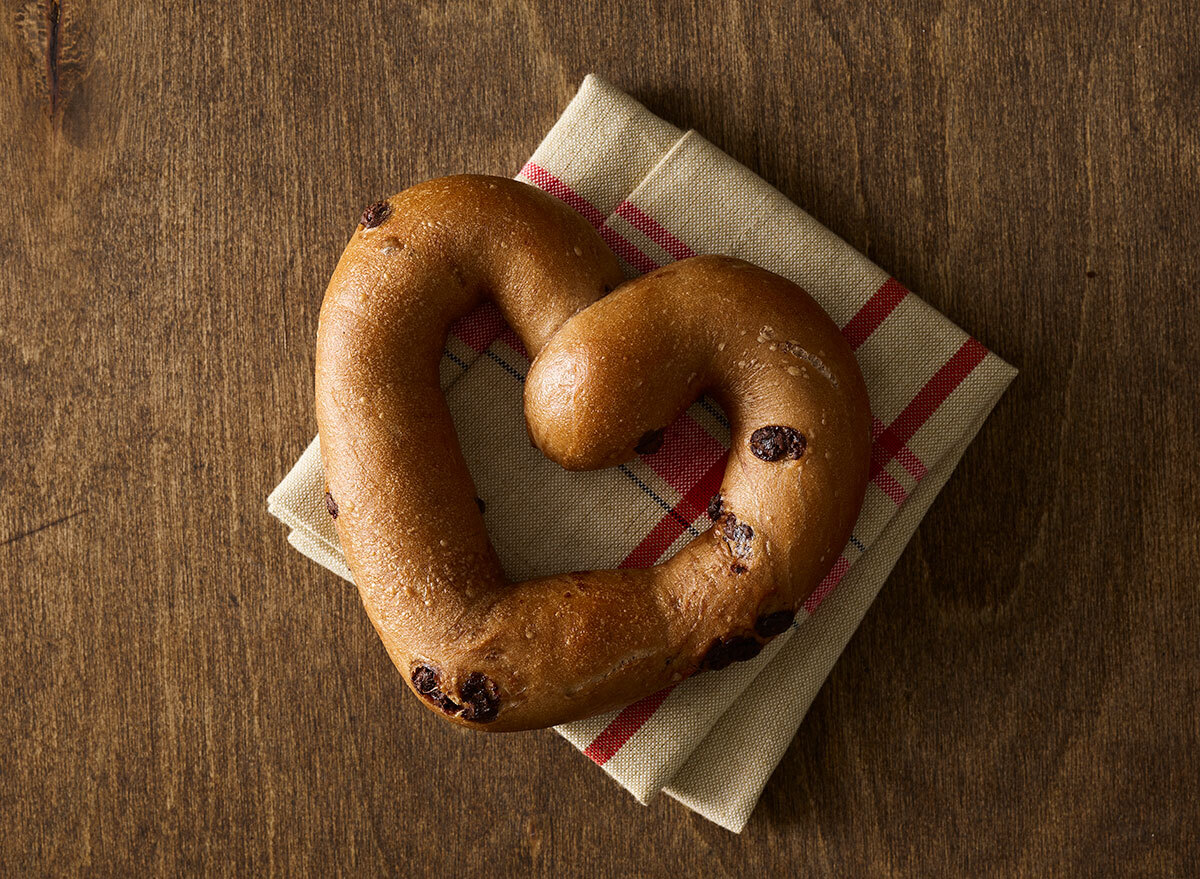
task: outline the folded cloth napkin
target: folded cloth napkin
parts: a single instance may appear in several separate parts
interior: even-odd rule
[[[807,601],[794,626],[753,660],[689,679],[616,712],[565,725],[557,731],[644,803],[660,790],[728,829],[739,833],[819,689],[916,527],[1016,371],[764,182],[697,134],[676,129],[597,76],[590,76],[518,177],[571,205],[594,225],[633,275],[700,252],[737,256],[788,277],[808,290],[833,317],[856,352],[868,386],[875,418],[871,484],[853,535],[829,574]],[[441,364],[441,379],[493,541],[509,577],[521,579],[565,570],[654,565],[709,528],[706,505],[721,483],[729,439],[727,422],[719,408],[703,398],[668,428],[661,450],[636,462],[597,472],[567,473],[530,448],[522,416],[522,386],[529,359],[494,307],[486,305],[453,326]],[[269,499],[269,511],[291,528],[291,545],[346,580],[351,580],[326,508],[318,440],[314,440]]]

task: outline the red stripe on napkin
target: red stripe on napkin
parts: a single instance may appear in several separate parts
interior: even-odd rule
[[[453,323],[449,329],[449,333],[459,339],[477,353],[483,353],[508,327],[499,309],[490,299],[489,300]]]
[[[533,162],[527,162],[518,174],[527,178],[538,188],[552,195],[567,204],[583,216],[593,227],[600,228],[604,223],[605,217],[599,210],[557,177]]]
[[[818,608],[820,604],[834,589],[850,568],[850,563],[845,556],[840,556],[823,580],[804,602],[803,607],[807,613],[811,614]]]
[[[942,403],[986,356],[988,350],[974,338],[968,337],[954,354],[926,383],[880,437],[875,446],[882,451],[872,459],[872,477],[892,459],[897,448],[904,447]]]
[[[668,485],[680,494],[685,494],[706,474],[713,463],[726,458],[729,450],[692,417],[684,415],[666,428],[661,449],[654,454],[643,456],[642,461]]]
[[[675,260],[682,260],[696,255],[695,251],[630,202],[624,201],[616,208],[615,213],[625,219],[636,229],[641,232],[670,255]]]
[[[907,497],[907,492],[894,476],[885,469],[880,469],[872,478],[873,483],[897,506],[901,505]],[[873,444],[871,452],[873,460],[879,447]]]
[[[719,489],[725,469],[728,454],[727,452],[711,464],[709,468],[684,495],[669,514],[664,515],[645,537],[626,557],[618,567],[625,568],[641,568],[653,566],[682,533],[686,527],[706,510],[708,502]]]
[[[666,688],[626,707],[617,716],[589,745],[584,751],[585,755],[602,767],[644,724],[654,713],[665,700],[673,688]]]
[[[893,278],[888,278],[851,319],[842,330],[842,334],[847,339],[853,351],[858,349],[874,332],[908,294],[907,290]]]
[[[605,218],[599,210],[565,183],[541,167],[528,161],[519,173],[536,186],[564,202],[586,218],[589,223],[595,227],[605,241],[614,252],[640,273],[645,273],[657,268],[658,264],[612,228],[605,224]]]
[[[894,438],[887,434],[887,426],[877,418],[873,418],[872,431],[872,441],[889,445],[889,449],[900,463],[912,476],[915,480],[920,481],[927,474],[927,469],[922,461],[905,445],[897,445]]]

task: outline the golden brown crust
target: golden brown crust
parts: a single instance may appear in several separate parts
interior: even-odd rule
[[[684,260],[623,284],[616,258],[581,217],[540,190],[506,179],[464,175],[429,181],[367,210],[327,289],[318,333],[316,391],[322,453],[339,536],[369,614],[398,669],[426,705],[458,723],[492,731],[544,727],[617,708],[701,670],[750,657],[782,630],[839,556],[858,514],[869,474],[870,418],[866,392],[853,354],[828,316],[797,285],[741,260],[705,256]],[[702,393],[713,395],[731,419],[732,446],[713,529],[655,568],[568,573],[517,583],[507,582],[488,538],[436,373],[448,326],[487,297],[493,298],[534,359],[525,385],[526,416],[533,440],[550,458],[571,469],[596,468],[628,460]]]

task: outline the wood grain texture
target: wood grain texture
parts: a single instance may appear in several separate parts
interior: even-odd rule
[[[0,312],[0,873],[7,875],[782,875],[1186,875],[1195,871],[1200,805],[1200,475],[1198,291],[1200,287],[1200,7],[1189,0],[1070,4],[932,2],[668,3],[648,18],[640,5],[590,2],[274,4],[43,1],[5,4],[0,25]],[[289,548],[264,499],[313,434],[313,342],[322,288],[363,205],[420,179],[456,171],[513,174],[589,71],[601,73],[677,124],[699,129],[1023,370],[923,524],[814,706],[745,833],[735,837],[665,799],[643,809],[552,733],[487,738],[450,728],[411,703],[351,590]]]

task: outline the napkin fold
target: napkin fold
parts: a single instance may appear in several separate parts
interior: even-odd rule
[[[874,418],[871,483],[852,538],[791,629],[776,639],[754,660],[697,676],[612,713],[558,727],[557,731],[644,803],[661,790],[723,827],[740,833],[813,699],[927,510],[1016,371],[748,170],[695,133],[672,126],[602,79],[591,75],[517,177],[565,201],[592,223],[633,275],[702,252],[740,257],[792,279],[811,293],[835,320],[855,351],[868,386]],[[509,577],[521,579],[567,570],[652,565],[665,560],[709,527],[706,504],[719,487],[729,444],[728,424],[719,408],[704,398],[667,429],[662,449],[627,465],[589,473],[567,473],[529,445],[522,412],[522,385],[529,363],[521,344],[491,305],[482,307],[453,326],[441,363],[441,380],[497,552]],[[290,528],[289,543],[345,580],[351,579],[324,504],[325,483],[316,438],[269,497],[268,510]]]

